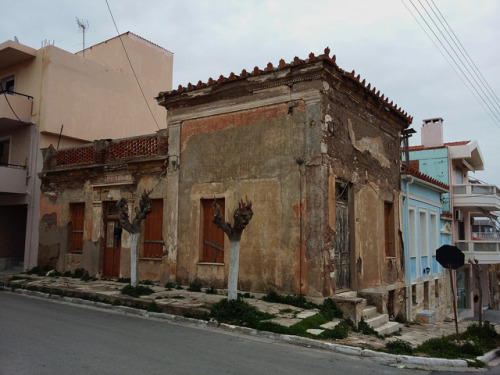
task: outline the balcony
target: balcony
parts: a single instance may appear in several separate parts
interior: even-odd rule
[[[0,92],[0,130],[6,130],[13,127],[23,126],[27,123],[31,123],[31,113],[33,98],[30,96],[13,92]]]
[[[455,208],[474,208],[478,207],[488,211],[500,211],[500,190],[496,185],[474,184],[470,184],[466,185],[453,185],[453,203]]]
[[[465,255],[465,262],[467,263],[469,259],[477,259],[480,264],[500,264],[500,241],[457,241],[456,245]]]
[[[25,194],[27,191],[26,182],[27,184],[27,169],[23,166],[18,166],[7,164],[0,164],[0,193],[12,193]]]

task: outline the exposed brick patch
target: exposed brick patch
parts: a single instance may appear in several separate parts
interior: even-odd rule
[[[102,164],[106,163],[110,160],[125,158],[158,154],[158,140],[156,136],[147,136],[147,137],[128,139],[112,142],[103,146],[101,145],[102,141],[95,141],[93,145],[89,145],[85,146],[66,149],[56,151],[57,166],[80,164]],[[164,144],[165,150],[167,148]]]
[[[123,140],[118,142],[114,142],[110,144],[109,155],[109,160],[115,159],[147,155],[154,155],[158,153],[157,136],[148,137]]]
[[[65,165],[77,164],[90,163],[94,163],[94,146],[84,146],[83,147],[61,150],[56,151],[57,165]]]
[[[184,150],[187,143],[192,136],[200,134],[204,134],[252,124],[259,121],[273,122],[278,116],[287,114],[289,109],[287,104],[276,105],[276,106],[260,108],[252,110],[224,115],[216,116],[204,119],[184,122],[182,127],[181,144],[181,149]]]

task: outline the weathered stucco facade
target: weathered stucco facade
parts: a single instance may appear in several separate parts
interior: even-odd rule
[[[130,278],[130,237],[128,232],[119,230],[116,202],[122,198],[127,199],[131,218],[143,191],[151,192],[149,197],[162,203],[166,200],[166,180],[167,140],[165,131],[159,131],[156,135],[120,140],[100,140],[86,146],[57,150],[50,148],[43,150],[44,162],[44,169],[40,176],[42,180],[40,238],[38,263],[42,265],[49,264],[61,271],[73,271],[78,268],[83,268],[93,276]],[[165,245],[161,254],[154,258],[144,257],[144,236],[139,249],[139,277],[144,280],[150,280],[166,282],[170,275],[169,263],[171,263]],[[73,249],[72,238],[75,224],[71,211],[72,205],[83,204],[82,248]],[[113,264],[106,268],[106,252],[111,248],[115,248]],[[108,246],[107,241],[113,243],[114,236],[121,239],[112,246]],[[162,222],[161,229],[166,228],[167,224]],[[161,238],[167,238],[163,232]]]
[[[229,271],[229,240],[213,231],[213,202],[220,204],[226,220],[230,221],[239,201],[246,198],[252,202],[253,218],[242,234],[238,288],[242,291],[267,293],[272,290],[285,294],[301,294],[311,297],[334,296],[346,291],[355,291],[377,306],[380,312],[398,314],[404,307],[404,262],[399,212],[400,182],[400,132],[410,125],[412,119],[357,77],[340,69],[325,49],[325,54],[285,63],[235,75],[159,94],[157,101],[168,110],[168,128],[158,133],[158,139],[168,139],[168,153],[111,160],[94,158],[88,165],[56,166],[46,164],[43,177],[42,239],[40,244],[41,262],[57,261],[58,268],[63,269],[80,266],[97,275],[103,275],[107,202],[126,197],[132,209],[144,189],[153,191],[151,197],[163,200],[161,233],[164,255],[158,259],[141,259],[139,278],[187,285],[197,280],[207,287],[226,288]],[[63,245],[67,236],[71,202],[85,201],[84,248],[80,255],[69,252]],[[127,233],[122,233],[120,276],[127,277],[129,273],[129,249]],[[93,144],[94,153],[105,149],[111,141],[98,141]],[[45,154],[62,152],[48,149]]]
[[[269,64],[267,68],[219,79],[160,94],[157,99],[168,111],[169,150],[170,160],[175,160],[176,170],[169,173],[168,188],[169,200],[177,196],[177,211],[168,214],[177,217],[170,222],[178,227],[167,229],[176,240],[171,251],[177,254],[177,280],[185,284],[198,278],[207,285],[224,286],[227,282],[229,253],[224,251],[224,263],[204,262],[201,253],[203,230],[203,200],[224,199],[226,217],[230,217],[239,200],[246,197],[253,202],[254,217],[241,238],[239,288],[244,291],[294,293],[323,298],[348,289],[364,292],[368,298],[375,294],[385,310],[399,310],[404,303],[404,259],[401,246],[399,208],[400,132],[410,125],[412,119],[356,77],[340,69],[326,51],[324,56],[310,55],[306,61],[296,58],[290,65],[281,61],[277,68]],[[229,250],[227,238],[223,249]]]

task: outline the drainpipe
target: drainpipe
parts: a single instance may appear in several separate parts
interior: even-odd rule
[[[406,245],[405,258],[405,277],[407,280],[407,302],[408,320],[412,322],[412,297],[411,288],[412,290],[411,281],[411,264],[410,266],[411,259],[408,244],[409,246],[409,195],[410,185],[414,183],[415,178],[410,176],[411,180],[407,180],[406,186],[405,197],[406,202],[404,208],[405,206],[404,215],[405,213],[406,225],[407,229],[405,232],[405,241]]]

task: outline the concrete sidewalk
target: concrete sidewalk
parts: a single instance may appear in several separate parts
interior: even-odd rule
[[[18,275],[0,275],[0,288],[8,290],[76,303],[90,304],[103,308],[114,309],[131,314],[153,316],[157,318],[173,320],[184,320],[192,324],[194,320],[189,318],[207,318],[211,305],[227,297],[222,294],[209,294],[202,292],[189,292],[186,287],[167,290],[164,286],[147,285],[155,291],[151,295],[135,298],[119,293],[127,284],[109,280],[84,281],[67,277],[42,277],[34,275],[18,274]],[[385,339],[350,331],[348,338],[331,342],[262,332],[242,327],[222,325],[197,319],[195,324],[215,326],[256,335],[264,335],[287,342],[326,349],[346,354],[368,356],[380,362],[392,365],[433,368],[459,368],[471,370],[463,360],[450,360],[391,355],[374,350],[384,348],[387,342],[398,339],[408,341],[414,348],[429,339],[455,333],[455,322],[439,322],[432,324],[423,324],[401,325],[399,334]],[[289,326],[308,316],[314,315],[317,311],[301,309],[293,306],[261,301],[262,295],[256,294],[251,298],[245,298],[245,301],[262,311],[277,315],[274,320],[285,326]],[[500,311],[487,310],[482,320],[496,324],[496,328],[500,333]],[[162,313],[148,313],[145,309],[153,302],[161,309]],[[496,359],[496,351],[478,359],[488,363]],[[472,321],[464,320],[459,322],[459,331],[463,332]]]

